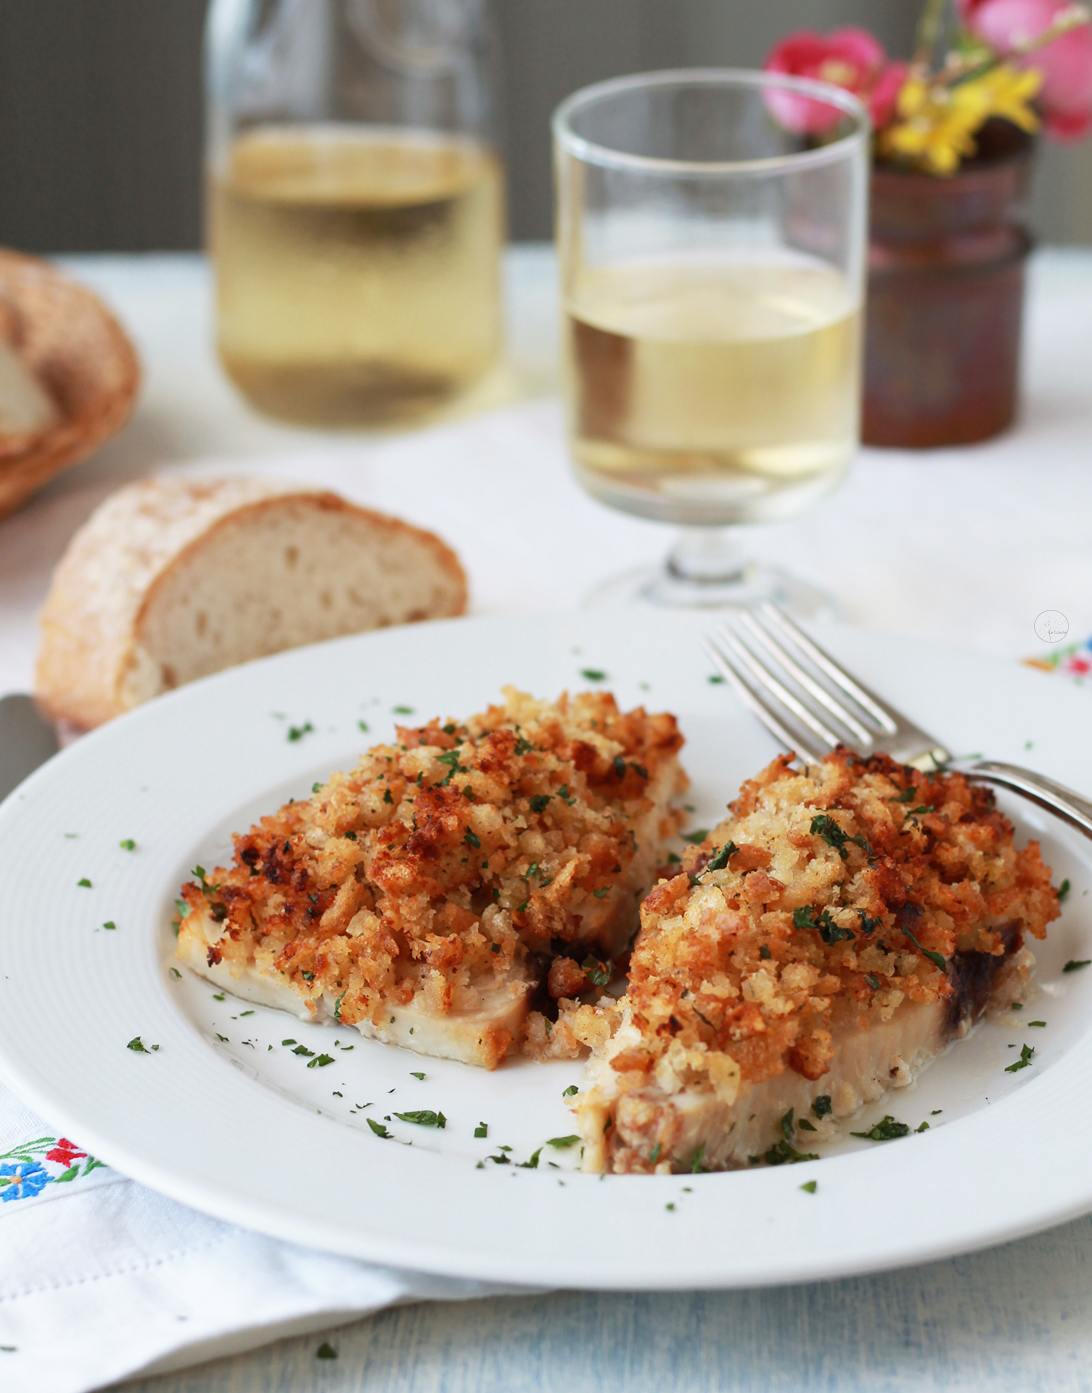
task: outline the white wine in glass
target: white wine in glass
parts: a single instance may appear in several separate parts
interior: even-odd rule
[[[634,75],[582,90],[562,104],[554,118],[558,245],[564,315],[565,392],[574,469],[584,489],[611,507],[681,526],[664,569],[604,586],[598,598],[630,598],[677,605],[744,604],[771,597],[803,611],[820,607],[825,597],[778,571],[750,564],[736,549],[730,526],[794,517],[838,485],[853,460],[859,438],[869,125],[861,105],[841,88],[764,73],[697,70]],[[783,89],[834,108],[823,145],[777,119]]]
[[[818,259],[782,254],[759,259],[741,256],[636,259],[590,268],[578,277],[566,304],[565,362],[573,411],[572,449],[582,484],[605,502],[672,521],[703,524],[770,519],[795,513],[840,481],[856,450],[860,391],[860,305],[841,273]]]

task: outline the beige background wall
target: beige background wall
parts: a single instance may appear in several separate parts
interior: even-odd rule
[[[200,243],[201,35],[206,0],[0,0],[0,243],[41,251],[193,247]],[[792,27],[864,23],[878,33],[892,52],[907,53],[920,0],[493,0],[506,57],[512,235],[524,239],[550,236],[549,113],[562,95],[585,83],[626,71],[681,65],[758,65],[775,39]],[[1092,244],[1092,141],[1071,148],[1046,147],[1040,163],[1033,214],[1042,241]]]

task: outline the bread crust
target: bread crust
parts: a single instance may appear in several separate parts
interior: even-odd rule
[[[455,553],[435,534],[348,501],[331,492],[281,480],[239,477],[213,480],[150,479],[125,487],[104,501],[73,539],[57,568],[40,620],[42,632],[36,675],[37,701],[52,716],[84,729],[101,724],[137,704],[126,692],[126,678],[137,662],[144,626],[161,590],[178,567],[189,563],[225,527],[283,506],[286,502],[310,504],[321,510],[359,518],[381,533],[413,539],[447,578],[454,592],[451,602],[423,618],[453,617],[466,612],[467,579]]]

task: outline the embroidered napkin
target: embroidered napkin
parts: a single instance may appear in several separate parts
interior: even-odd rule
[[[125,1178],[86,1153],[75,1140],[59,1136],[0,1087],[0,1388],[6,1393],[82,1393],[138,1373],[161,1372],[251,1349],[272,1340],[340,1325],[392,1304],[422,1299],[447,1300],[517,1292],[516,1288],[426,1276],[319,1253],[252,1233],[199,1214]]]

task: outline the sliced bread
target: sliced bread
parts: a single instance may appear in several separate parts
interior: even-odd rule
[[[38,701],[50,714],[81,728],[91,728],[165,691],[227,667],[288,648],[359,631],[464,613],[467,599],[466,577],[455,554],[436,535],[355,505],[334,494],[279,480],[241,477],[217,480],[150,479],[125,487],[105,500],[73,539],[56,570],[43,613],[36,681]]]

